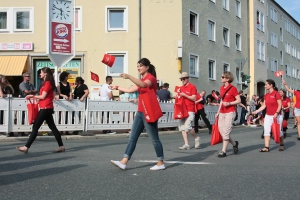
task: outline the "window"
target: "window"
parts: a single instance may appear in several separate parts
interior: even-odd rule
[[[215,22],[209,20],[208,23],[208,40],[213,41],[215,41]]]
[[[286,46],[285,44],[286,50],[285,48],[286,52],[286,53],[290,54],[290,43],[286,42]]]
[[[238,67],[236,67],[236,82],[239,83],[240,83],[240,68]]]
[[[280,15],[280,19],[282,22],[283,18],[282,14],[280,14]]]
[[[257,59],[260,60],[261,58],[261,51],[260,53],[261,49],[260,44],[261,46],[260,40],[257,40]]]
[[[223,9],[227,10],[228,12],[229,10],[229,0],[222,0]]]
[[[75,17],[74,22],[75,30],[78,31],[82,31],[82,7],[76,7],[75,10]]]
[[[211,80],[215,80],[216,79],[215,74],[216,68],[215,64],[215,60],[209,60],[208,63],[209,70],[209,74],[207,75],[209,75],[209,79]]]
[[[114,65],[113,67],[108,67],[107,65],[107,75],[112,76],[118,76],[122,73],[128,73],[128,53],[126,52],[109,52],[106,54],[109,54],[115,56],[115,60]]]
[[[300,40],[300,30],[298,30],[297,37],[298,40]]]
[[[226,63],[223,63],[223,72],[230,71],[230,65]]]
[[[298,49],[297,53],[297,57],[300,61],[300,50]]]
[[[236,0],[236,4],[235,8],[236,16],[240,18],[241,18],[241,2],[237,0]]]
[[[190,63],[189,72],[191,77],[196,77],[200,76],[198,74],[199,69],[198,71],[199,56],[198,55],[190,54]]]
[[[283,65],[283,51],[281,49],[280,54],[280,65]]]
[[[8,20],[8,12],[6,11],[1,11],[0,9],[0,31],[4,31],[8,30],[8,22],[7,24]]]
[[[190,33],[193,34],[198,35],[198,14],[194,12],[190,11]]]
[[[265,61],[265,56],[264,51],[265,53],[265,47],[264,42],[261,42],[261,51],[260,49],[261,55],[261,60],[264,61]]]
[[[106,7],[106,16],[107,18],[106,23],[107,31],[127,31],[128,27],[128,11],[127,7]]]
[[[291,33],[294,37],[295,28],[293,24],[291,24]]]
[[[291,76],[291,66],[287,64],[286,67],[286,74],[287,76]]]
[[[275,33],[271,33],[271,39],[270,37],[271,42],[270,40],[271,46],[278,48],[276,47],[278,46],[277,35]]]
[[[215,0],[208,0],[214,3],[216,3]]]
[[[33,13],[33,9],[29,9],[25,8],[24,9],[20,8],[16,9],[14,9],[14,18],[13,16],[14,22],[14,31],[33,31],[33,24],[34,18]]]
[[[258,0],[262,3],[264,3],[264,0]]]
[[[295,78],[296,76],[295,72],[295,68],[293,66],[292,69],[292,77]]]
[[[257,29],[263,32],[264,32],[264,14],[258,10],[257,10],[256,14],[257,22]]]
[[[277,60],[275,58],[271,58],[271,71],[276,72],[274,71],[278,71],[278,69]]]
[[[229,29],[225,28],[223,28],[223,45],[229,47]]]
[[[241,37],[237,32],[236,37],[236,50],[242,51],[241,50]]]
[[[283,36],[282,27],[280,27],[280,41],[283,42]]]
[[[276,9],[275,9],[271,7],[270,10],[270,19],[276,23],[277,23],[277,13]]]

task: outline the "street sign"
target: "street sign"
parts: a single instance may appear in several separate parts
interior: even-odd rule
[[[55,81],[58,82],[58,68],[61,68],[61,71],[63,71],[62,67],[72,59],[75,55],[75,37],[74,18],[75,14],[74,5],[74,0],[47,0],[47,19],[46,17],[47,23],[47,48],[46,52],[51,61],[55,66]]]
[[[242,69],[247,60],[247,58],[242,58],[244,59],[236,59],[234,60],[238,67],[241,67],[241,72],[242,70]]]

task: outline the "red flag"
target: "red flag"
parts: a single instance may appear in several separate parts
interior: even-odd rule
[[[179,93],[180,93],[180,86],[175,86],[174,92]]]
[[[219,100],[219,97],[215,94],[217,93],[213,92],[212,95],[216,100]]]
[[[91,79],[94,81],[99,83],[99,76],[96,74],[92,72],[90,72],[91,74]]]
[[[274,71],[274,75],[277,77],[280,77],[281,76],[279,72],[280,71],[276,71],[275,73]]]
[[[280,74],[278,75],[283,76],[284,72],[281,70],[277,72]]]

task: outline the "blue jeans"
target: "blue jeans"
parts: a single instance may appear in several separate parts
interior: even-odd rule
[[[162,143],[161,142],[158,135],[158,123],[157,121],[153,123],[148,123],[145,121],[144,114],[141,112],[137,112],[136,116],[135,116],[130,135],[129,140],[127,147],[125,151],[124,157],[130,159],[136,147],[136,144],[138,139],[144,128],[145,128],[148,135],[152,141],[152,143],[156,152],[157,158],[158,156],[158,160],[163,160],[164,158]]]
[[[241,113],[240,124],[244,124],[245,123],[246,109],[243,107],[242,106]]]

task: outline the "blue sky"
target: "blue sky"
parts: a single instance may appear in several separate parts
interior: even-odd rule
[[[300,22],[300,0],[274,0],[296,20],[297,20],[299,24]]]

